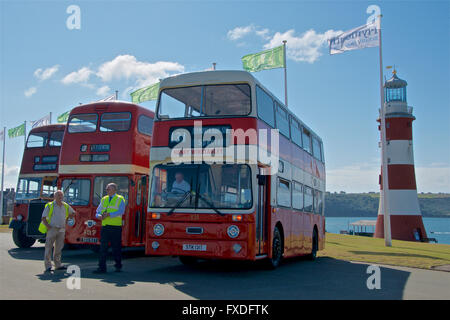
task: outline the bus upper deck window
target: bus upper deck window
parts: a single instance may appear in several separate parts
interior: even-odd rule
[[[131,112],[121,112],[119,113],[106,113],[102,114],[100,124],[100,131],[104,132],[119,131],[128,131],[130,127],[131,123]]]
[[[50,134],[49,145],[49,146],[54,147],[58,147],[62,145],[63,135],[64,135],[64,131],[55,131]]]
[[[30,134],[27,141],[27,148],[34,148],[41,147],[45,147],[47,142],[48,137],[48,133],[46,132],[38,132],[34,133],[30,133]]]
[[[92,132],[96,131],[98,115],[96,114],[77,114],[71,116],[68,122],[68,132],[71,133],[75,133]]]
[[[232,116],[245,116],[249,114],[251,109],[250,88],[249,84],[229,84],[225,85],[212,85],[196,86],[164,89],[161,94],[158,109],[158,115],[159,119],[176,118],[209,117]]]

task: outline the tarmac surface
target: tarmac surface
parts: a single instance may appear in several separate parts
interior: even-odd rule
[[[124,250],[123,273],[114,273],[112,256],[108,261],[109,273],[101,275],[93,274],[97,266],[97,255],[88,249],[63,250],[63,263],[69,265],[79,265],[81,272],[80,289],[68,289],[67,283],[74,284],[70,274],[60,270],[45,275],[43,261],[44,249],[43,244],[37,243],[28,249],[15,248],[10,232],[1,232],[0,237],[0,299],[176,299],[231,299],[235,300],[248,299],[320,299],[450,299],[450,272],[386,266],[380,266],[380,279],[381,289],[367,289],[367,279],[372,275],[367,273],[368,264],[351,262],[322,257],[313,262],[302,259],[287,259],[277,270],[267,270],[259,263],[219,261],[204,261],[193,267],[183,266],[176,257],[145,256],[143,250]]]

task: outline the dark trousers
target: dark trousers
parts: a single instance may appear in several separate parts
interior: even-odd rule
[[[115,267],[119,269],[123,268],[122,267],[121,258],[121,250],[122,230],[122,226],[113,226],[107,225],[102,227],[101,232],[100,246],[99,259],[99,269],[106,270],[106,262],[108,251],[108,243],[111,243],[112,251],[114,257],[115,263]]]

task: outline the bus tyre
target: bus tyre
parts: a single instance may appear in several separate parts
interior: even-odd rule
[[[283,251],[283,243],[282,241],[280,232],[278,228],[276,227],[274,231],[273,237],[272,250],[272,257],[268,259],[268,266],[270,269],[274,269],[278,267],[279,266],[282,259]]]
[[[22,248],[28,248],[32,246],[35,243],[36,239],[26,236],[24,228],[14,228],[12,234],[13,240],[17,247]]]
[[[312,245],[312,249],[311,253],[307,256],[308,259],[313,261],[314,260],[315,260],[317,256],[318,246],[318,238],[317,231],[315,228],[313,231]]]
[[[182,264],[189,266],[195,265],[198,261],[198,258],[189,256],[179,256],[179,259]]]

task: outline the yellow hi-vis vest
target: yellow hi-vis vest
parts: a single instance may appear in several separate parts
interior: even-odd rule
[[[49,207],[49,212],[46,218],[48,223],[49,224],[50,224],[53,213],[54,207],[54,202],[56,201],[54,201],[47,203],[45,206],[45,208]],[[44,234],[47,233],[47,229],[48,229],[45,224],[41,221],[41,222],[38,229],[39,231],[40,232]],[[61,203],[64,205],[66,212],[66,219],[68,218],[69,212],[69,206],[67,203],[63,202]]]
[[[103,197],[101,202],[102,206],[102,213],[106,211],[108,213],[112,213],[117,212],[122,201],[125,201],[124,197],[120,195],[116,194],[115,195],[110,201],[108,195]],[[122,226],[122,215],[115,217],[108,217],[102,220],[102,226],[110,225],[113,226]]]

